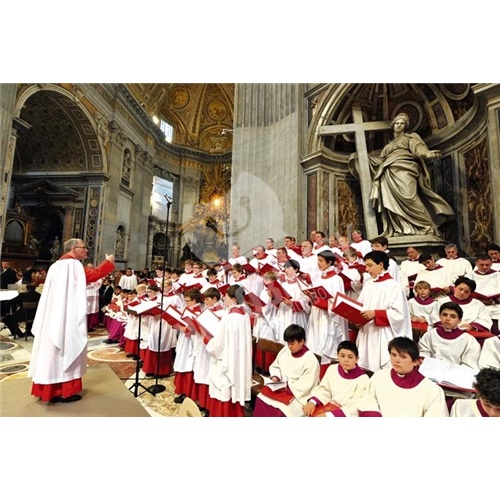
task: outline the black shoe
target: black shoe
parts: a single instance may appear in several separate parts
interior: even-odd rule
[[[96,330],[94,328],[90,328],[89,330],[88,328],[88,332],[93,332]]]
[[[153,373],[146,373],[146,377],[155,377],[155,374]]]
[[[174,398],[174,403],[179,404],[181,404],[184,400],[186,397],[186,395],[184,394],[182,394]]]
[[[76,394],[66,398],[59,396],[55,397],[50,400],[51,403],[69,403],[81,400],[82,396],[78,394]]]
[[[108,338],[108,339],[103,340],[103,343],[107,344],[111,344],[115,342],[114,341]]]
[[[206,411],[206,414],[205,412],[204,417],[209,417],[210,416],[208,411]]]

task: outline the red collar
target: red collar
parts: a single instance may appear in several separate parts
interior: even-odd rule
[[[342,368],[340,364],[338,364],[338,372],[341,377],[345,379],[355,379],[366,373],[366,372],[357,365],[351,370],[347,371],[346,370]]]
[[[490,268],[490,270],[488,272],[484,273],[482,273],[477,270],[474,271],[475,274],[482,275],[488,275],[493,274],[499,272]]]
[[[308,351],[309,351],[308,347],[304,345],[298,352],[292,354],[292,357],[297,358],[301,357]]]
[[[430,296],[425,299],[421,299],[417,294],[415,297],[416,302],[419,304],[423,305],[427,305],[431,304],[435,302],[436,301],[432,298]]]
[[[245,313],[241,307],[239,306],[233,306],[229,309],[228,313],[235,313],[244,315]]]
[[[455,328],[454,330],[450,331],[445,330],[442,325],[440,325],[436,327],[436,331],[438,335],[442,338],[446,340],[453,340],[459,337],[463,334],[464,334],[464,331],[459,328]]]
[[[330,270],[330,271],[323,272],[321,278],[324,279],[328,279],[336,275],[338,273],[334,270]]]
[[[391,368],[391,378],[394,383],[399,387],[405,389],[410,389],[416,387],[425,377],[416,369],[409,373],[402,375],[397,374],[395,370]]]
[[[376,277],[373,281],[378,283],[379,282],[387,281],[388,280],[393,279],[389,272],[387,271],[384,272],[384,273]]]

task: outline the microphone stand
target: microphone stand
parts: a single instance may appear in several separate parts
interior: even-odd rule
[[[168,229],[170,209],[173,201],[168,195],[164,195],[166,200],[167,212],[165,234],[164,260],[161,290],[161,296],[160,308],[163,313],[164,299],[165,268],[167,264],[168,252]],[[164,391],[165,391],[166,387],[158,382],[160,367],[161,346],[162,330],[162,312],[160,315],[158,337],[157,360],[155,384],[149,387],[150,392],[155,395]]]
[[[138,388],[140,387],[145,390],[139,395],[145,394],[143,392],[148,392],[154,395],[152,391],[139,382],[139,374],[141,366],[140,353],[141,332],[142,314],[138,314],[139,323],[138,328],[138,335],[137,350],[135,355],[136,363],[135,383],[130,386],[129,389],[132,393],[133,390],[134,397],[138,398]]]

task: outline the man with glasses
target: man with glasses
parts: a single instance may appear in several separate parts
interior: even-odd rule
[[[48,402],[73,402],[81,399],[82,379],[87,367],[87,309],[86,288],[87,284],[94,282],[110,273],[114,268],[115,255],[106,255],[106,259],[96,268],[84,268],[81,261],[86,259],[88,251],[82,240],[74,238],[64,242],[64,254],[49,268],[42,295],[33,324],[32,332],[35,337],[28,374],[33,381],[31,394]]]

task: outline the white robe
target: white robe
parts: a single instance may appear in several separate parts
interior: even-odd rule
[[[150,318],[147,347],[150,351],[159,352],[157,351],[164,352],[168,351],[177,346],[177,330],[173,329],[171,325],[158,314]],[[180,309],[182,307],[179,297],[174,294],[163,297],[163,308],[166,309],[170,304]],[[160,340],[160,318],[161,320],[161,343]],[[158,302],[161,302],[161,297],[157,297]]]
[[[339,372],[343,368],[338,364],[334,364],[329,367],[321,380],[320,384],[313,389],[311,393],[311,397],[316,398],[324,405],[331,403],[341,408],[346,417],[357,417],[359,404],[367,389],[369,384],[369,378],[367,374],[363,374],[356,378],[348,379],[341,376]]]
[[[480,369],[491,367],[500,369],[500,337],[492,337],[485,340],[482,347],[480,355],[478,364]]]
[[[473,369],[478,369],[478,362],[481,348],[479,342],[471,335],[466,332],[454,339],[445,339],[438,334],[436,328],[431,328],[419,339],[419,345],[420,355],[424,357],[432,357],[444,360],[452,364],[465,365]]]
[[[479,300],[473,298],[467,303],[458,303],[463,311],[463,316],[459,324],[470,324],[475,323],[480,326],[479,330],[490,330],[492,325],[492,320],[485,305]],[[444,303],[452,301],[449,296],[438,298],[438,308],[442,306]]]
[[[436,261],[436,264],[443,266],[447,270],[451,277],[452,283],[459,277],[463,276],[472,279],[473,267],[467,259],[460,257],[453,259],[441,258]]]
[[[432,270],[424,269],[418,272],[417,276],[415,279],[415,283],[419,281],[426,281],[433,288],[441,288],[443,289],[449,287],[453,284],[453,281],[449,271],[446,268],[442,267],[437,269]]]
[[[368,253],[372,251],[372,246],[369,240],[362,240],[358,242],[353,242],[349,245],[353,248],[358,252],[361,253],[362,257],[363,257]]]
[[[255,313],[255,322],[252,331],[253,335],[257,340],[260,338],[276,341],[278,340],[275,323],[277,312],[277,307],[272,302],[266,287],[260,294],[260,298],[265,304],[262,308],[262,313]]]
[[[222,317],[219,332],[206,344],[206,348],[211,356],[209,372],[209,396],[222,402],[230,401],[234,403],[238,403],[244,406],[246,401],[250,401],[251,397],[252,371],[252,336],[249,315],[230,311]]]
[[[476,283],[476,289],[475,291],[483,295],[490,296],[500,293],[500,274],[498,271],[488,274],[482,274],[478,272],[473,272],[472,278]],[[485,306],[491,319],[500,320],[500,304],[495,303],[487,306]]]
[[[414,298],[408,300],[408,304],[409,308],[410,316],[419,317],[423,317],[431,329],[435,323],[439,321],[439,311],[438,302],[434,300],[431,304],[421,304]]]
[[[382,281],[375,281],[370,278],[364,285],[358,300],[363,304],[363,310],[385,310],[389,321],[389,326],[377,326],[374,319],[370,321],[360,328],[356,342],[359,352],[359,366],[371,371],[375,371],[390,364],[390,356],[388,350],[388,342],[398,336],[412,338],[412,331],[407,299],[399,282],[394,279],[390,279]]]
[[[394,383],[391,377],[391,368],[379,370],[373,374],[366,392],[359,405],[359,411],[373,411],[380,412],[383,417],[448,417],[448,410],[446,404],[444,391],[435,382],[425,378],[414,388],[401,388]]]
[[[35,384],[52,384],[74,380],[82,377],[87,372],[87,315],[86,278],[84,268],[79,260],[72,258],[62,258],[51,265],[48,272],[32,328],[32,332],[35,338],[28,373]],[[105,266],[101,278],[114,267]]]
[[[194,346],[195,336],[199,334],[190,330],[187,333],[183,331],[179,330],[178,339],[177,337],[176,354],[173,367],[175,372],[189,372],[193,371],[194,363]],[[200,309],[198,304],[195,309]]]
[[[282,302],[278,306],[275,320],[277,339],[279,343],[285,343],[284,338],[284,330],[291,324],[297,324],[306,330],[309,319],[311,308],[298,282],[292,283],[285,281],[280,284],[289,293],[292,298],[291,300],[299,303],[303,311],[294,311],[293,306],[289,306]]]
[[[343,280],[337,274],[327,278],[320,277],[313,280],[313,287],[322,286],[327,290],[333,299],[328,299],[328,311],[312,305],[309,319],[306,331],[306,346],[321,357],[321,364],[329,364],[332,359],[337,359],[337,348],[340,342],[348,339],[348,323],[346,319],[332,312],[333,300],[338,292],[345,293]]]
[[[198,333],[195,333],[193,341],[193,352],[194,356],[193,371],[195,384],[209,384],[210,355],[207,351],[203,336]],[[226,311],[214,307],[210,309],[219,317],[226,314]],[[214,336],[218,334],[218,330],[212,332]],[[220,324],[216,326],[220,327]]]
[[[450,413],[450,417],[483,417],[483,415],[481,414],[477,405],[477,399],[456,399],[451,409]]]
[[[87,314],[94,314],[99,312],[99,290],[102,284],[102,279],[100,279],[95,282],[91,283],[86,286],[87,304]]]
[[[309,350],[299,357],[294,357],[291,353],[289,348],[285,346],[278,354],[276,358],[269,368],[270,376],[278,377],[282,381],[286,382],[295,399],[291,403],[287,405],[260,394],[258,396],[262,401],[269,405],[282,411],[288,417],[299,417],[303,415],[302,408],[309,398],[313,389],[319,382],[319,363],[313,352]]]

